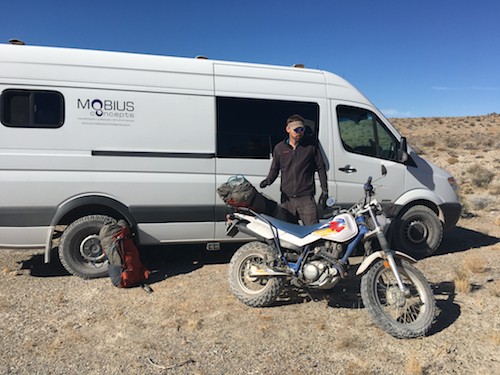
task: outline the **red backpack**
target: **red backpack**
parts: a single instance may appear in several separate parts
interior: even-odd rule
[[[140,259],[139,251],[132,238],[130,230],[125,221],[121,220],[117,223],[112,223],[104,225],[99,234],[101,241],[101,246],[109,261],[108,272],[114,286],[125,288],[144,284],[150,273],[148,269],[144,267]]]

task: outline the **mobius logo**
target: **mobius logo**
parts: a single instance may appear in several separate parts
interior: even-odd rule
[[[77,99],[77,108],[80,109],[90,110],[90,116],[104,117],[121,118],[134,118],[134,101],[103,100],[99,99]]]

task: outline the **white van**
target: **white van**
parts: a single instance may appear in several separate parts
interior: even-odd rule
[[[225,236],[224,220],[227,209],[215,190],[232,175],[243,174],[256,186],[268,174],[273,146],[285,137],[285,119],[296,112],[305,118],[311,136],[318,137],[328,166],[329,192],[345,208],[362,197],[362,185],[369,175],[379,178],[382,165],[389,173],[376,184],[378,198],[392,219],[391,229],[393,246],[415,255],[429,255],[440,245],[444,229],[454,228],[461,210],[453,177],[417,155],[389,122],[356,88],[340,77],[324,71],[301,68],[110,52],[2,44],[0,50],[0,246],[8,248],[45,247],[47,263],[58,228],[65,228],[58,247],[62,264],[73,274],[87,279],[107,273],[97,234],[107,218],[127,219],[142,245],[203,242],[214,248],[222,241],[235,240]],[[280,200],[278,181],[264,191],[274,199]]]

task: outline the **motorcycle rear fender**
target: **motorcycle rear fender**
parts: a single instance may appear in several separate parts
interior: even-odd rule
[[[379,251],[370,255],[365,259],[363,261],[356,272],[356,275],[360,275],[364,273],[376,260],[381,259],[385,259],[385,256],[384,251]],[[418,261],[407,254],[397,251],[394,252],[394,257],[397,258],[401,258],[410,261],[411,263],[415,263]]]

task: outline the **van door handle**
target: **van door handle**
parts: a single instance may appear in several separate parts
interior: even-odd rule
[[[347,173],[352,173],[357,172],[357,170],[348,164],[344,167],[339,168],[340,171]]]

